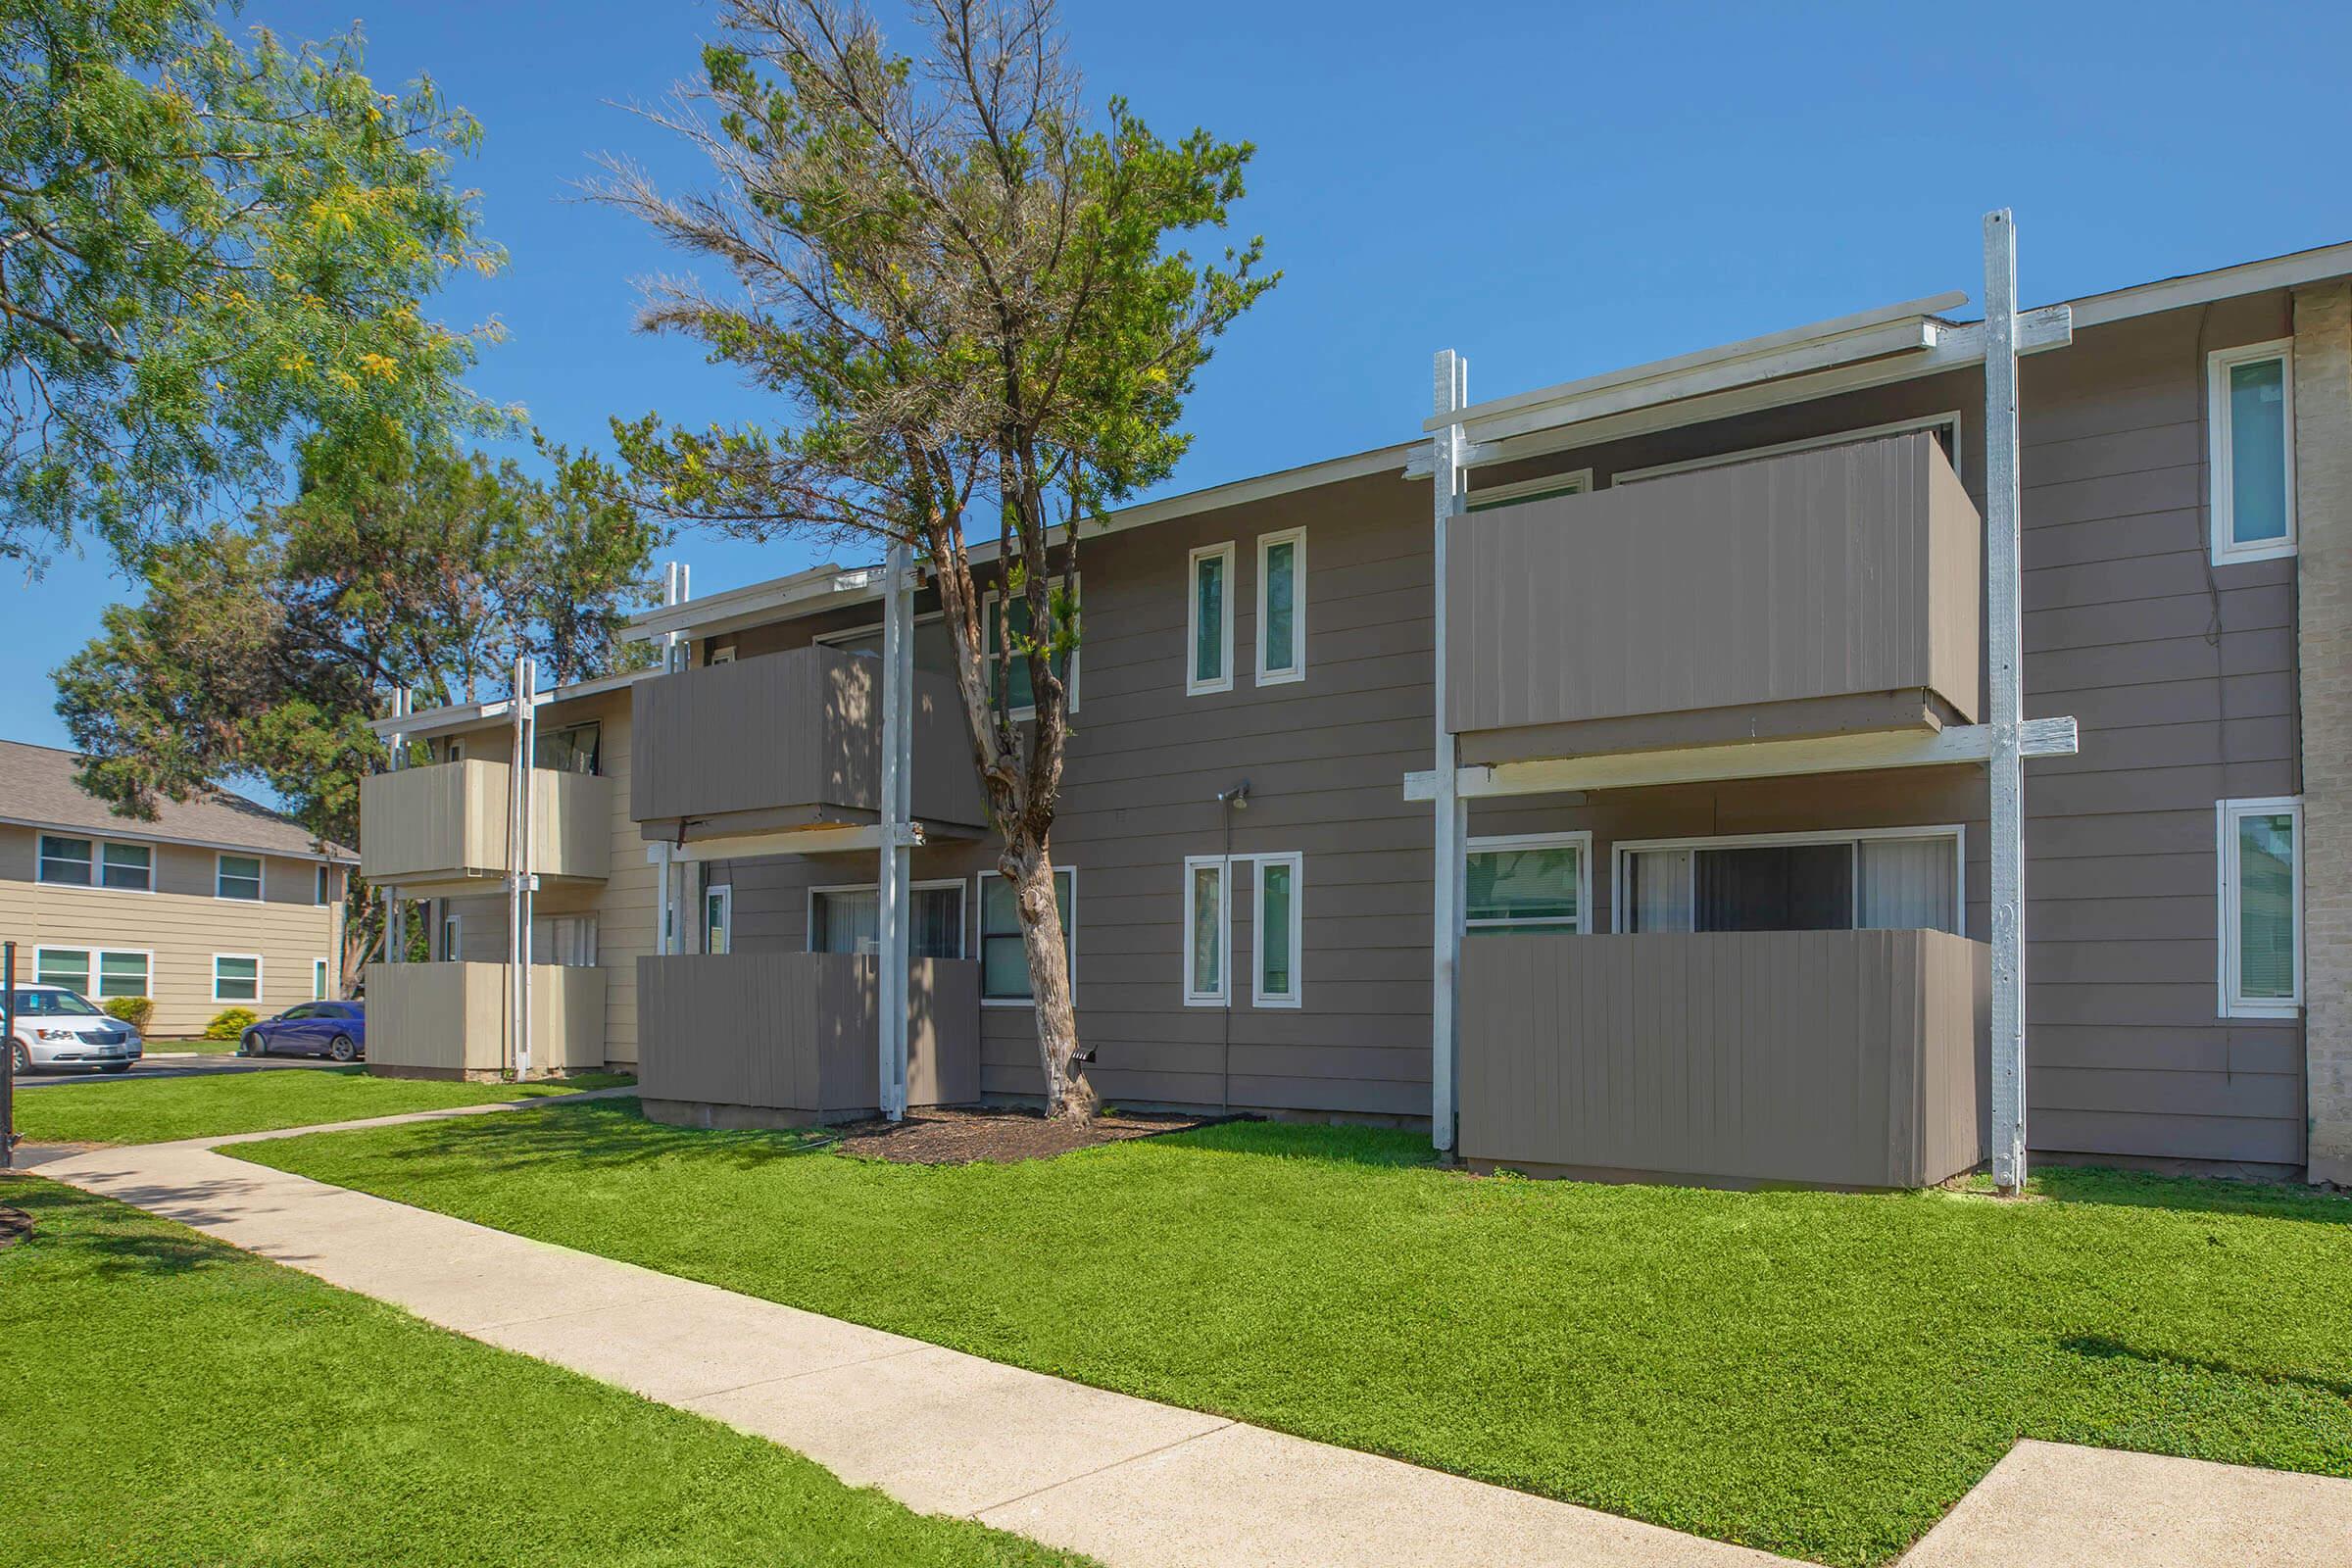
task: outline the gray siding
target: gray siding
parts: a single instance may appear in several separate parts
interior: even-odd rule
[[[1431,587],[1427,486],[1383,476],[1086,540],[1082,556],[1088,632],[1054,859],[1077,867],[1077,1006],[1104,1092],[1115,1100],[1421,1117],[1428,1111],[1429,811],[1401,801],[1399,775],[1431,761]],[[2291,561],[2209,568],[2204,520],[2203,352],[2285,333],[2284,302],[2271,297],[2085,330],[2073,349],[2024,363],[2027,711],[2081,719],[2082,755],[2030,764],[2028,784],[2029,1092],[2031,1142],[2041,1151],[2293,1164],[2302,1154],[2300,1025],[2216,1017],[2215,799],[2296,791]],[[1968,935],[1985,936],[1983,770],[1959,767],[1615,792],[1594,797],[1480,804],[1472,832],[1593,831],[1595,927],[1606,928],[1615,839],[1955,823],[1965,825]],[[1182,1004],[1182,859],[1221,849],[1219,792],[1248,778],[1251,805],[1232,818],[1234,853],[1303,852],[1304,1007],[1279,1011],[1250,1005],[1249,871],[1237,875],[1232,1012]],[[1600,485],[1626,469],[1960,410],[1962,483],[1982,499],[1981,378],[1961,372],[1579,451],[1481,476],[1494,483],[1591,466]],[[1307,530],[1307,679],[1262,689],[1251,684],[1256,535],[1302,524]],[[738,951],[802,949],[809,885],[873,881],[872,857],[745,861],[712,869],[735,884]],[[1184,564],[1190,549],[1235,541],[1235,690],[1192,698],[1184,693]],[[983,1090],[1010,1096],[1039,1090],[1031,1016],[1023,1007],[982,1007]],[[871,606],[743,634],[746,654],[873,618]],[[987,843],[918,851],[916,877],[969,877],[994,863]]]
[[[1971,1168],[1982,1156],[1979,1081],[1984,1027],[1987,948],[1942,932],[1913,930],[1483,937],[1464,952],[1461,1153],[1480,1164],[1733,1181],[1799,1181],[1852,1187],[1918,1187]]]

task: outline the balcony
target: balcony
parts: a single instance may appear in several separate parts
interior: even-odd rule
[[[1912,434],[1769,458],[1465,514],[1448,523],[1446,715],[1466,763],[1480,764],[1874,732],[1928,731],[1975,718],[1981,710],[1984,535],[1982,519],[1934,437]]]
[[[648,1117],[676,1124],[709,1127],[795,1126],[858,1119],[878,1113],[878,957],[832,954],[752,953],[639,957],[640,1098]],[[970,1103],[979,1100],[978,963],[959,959],[916,959],[909,965],[908,1105]]]
[[[658,676],[634,687],[631,812],[649,840],[692,841],[873,824],[878,821],[881,798],[881,682],[879,662],[818,645]],[[911,703],[911,814],[928,828],[970,831],[985,823],[985,810],[955,683],[944,675],[917,669]]]
[[[508,841],[509,763],[467,760],[375,775],[363,779],[361,804],[362,874],[372,883],[399,885],[407,897],[468,896],[486,892],[482,880],[504,878],[512,868]],[[533,869],[544,878],[600,881],[610,876],[613,783],[605,777],[536,767],[532,771]]]
[[[370,1072],[386,1076],[454,1079],[493,1079],[513,1067],[514,1051],[508,1036],[508,964],[493,962],[378,963],[369,965],[367,976],[368,1024],[367,1059]],[[531,1066],[534,1075],[598,1070],[606,1065],[607,970],[598,967],[534,965],[531,970],[530,1006]]]
[[[1979,1065],[1986,1046],[1987,946],[1934,929],[1594,935],[1479,935],[1464,944],[1460,991],[1460,1151],[1480,1168],[1502,1166],[1539,1173],[1743,1184],[1797,1183],[1857,1188],[1927,1187],[1974,1166],[1983,1155]]]

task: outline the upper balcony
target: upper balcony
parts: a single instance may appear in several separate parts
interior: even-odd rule
[[[879,660],[815,645],[666,674],[635,685],[631,812],[649,840],[699,841],[874,824],[881,808],[882,680]],[[954,680],[918,668],[911,699],[911,815],[932,828],[973,829],[987,820]],[[788,844],[763,853],[790,853]]]
[[[1975,719],[1982,705],[1984,524],[1936,438],[1923,432],[1768,458],[1460,515],[1448,524],[1446,713],[1465,763],[1491,763],[1881,731],[1931,730]]]
[[[462,760],[370,776],[363,780],[361,801],[362,873],[369,882],[398,885],[411,897],[461,896],[484,892],[483,879],[506,877],[513,865],[509,851],[509,764],[501,761]],[[610,874],[613,782],[601,776],[545,768],[532,768],[532,870],[545,878],[603,880]]]

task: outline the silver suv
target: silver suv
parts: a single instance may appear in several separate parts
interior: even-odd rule
[[[18,1074],[78,1066],[114,1072],[124,1071],[143,1054],[143,1040],[135,1027],[105,1012],[78,993],[55,985],[21,986],[15,993],[15,1030],[9,1044]]]

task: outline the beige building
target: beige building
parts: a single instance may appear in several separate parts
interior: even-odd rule
[[[1398,444],[1124,510],[1085,536],[1075,719],[1054,844],[1089,1070],[1111,1102],[1421,1122],[1469,1160],[1571,1172],[1904,1186],[1976,1163],[2005,1127],[2040,1155],[2342,1179],[2352,1176],[2352,1027],[2344,1001],[2352,772],[2342,713],[2352,534],[2352,246],[2338,246],[2008,314],[2016,359],[1950,294],[1480,403],[1447,368],[1431,423]],[[571,891],[543,880],[533,956],[601,969],[606,1039],[563,1050],[635,1067],[660,1113],[710,1123],[839,1117],[882,1104],[882,845],[905,843],[909,1098],[1022,1100],[1042,1091],[1019,948],[950,696],[933,594],[907,604],[906,801],[884,790],[886,571],[826,566],[647,613],[634,634],[664,646],[665,670],[554,695],[540,733],[599,714],[609,860]],[[504,904],[446,847],[414,866],[436,883],[437,959],[504,962]],[[487,760],[512,717],[495,705],[384,722]],[[2017,439],[1998,438],[1989,364],[2016,375]],[[592,941],[551,923],[571,906],[594,917]]]
[[[0,741],[0,935],[17,942],[19,979],[69,986],[97,1002],[143,995],[154,1002],[150,1035],[196,1035],[222,1008],[244,1005],[266,1016],[296,1003],[339,994],[345,870],[357,860],[350,851],[315,841],[297,822],[241,797],[219,791],[185,803],[162,802],[156,822],[120,816],[74,785],[75,754],[39,746]]]

